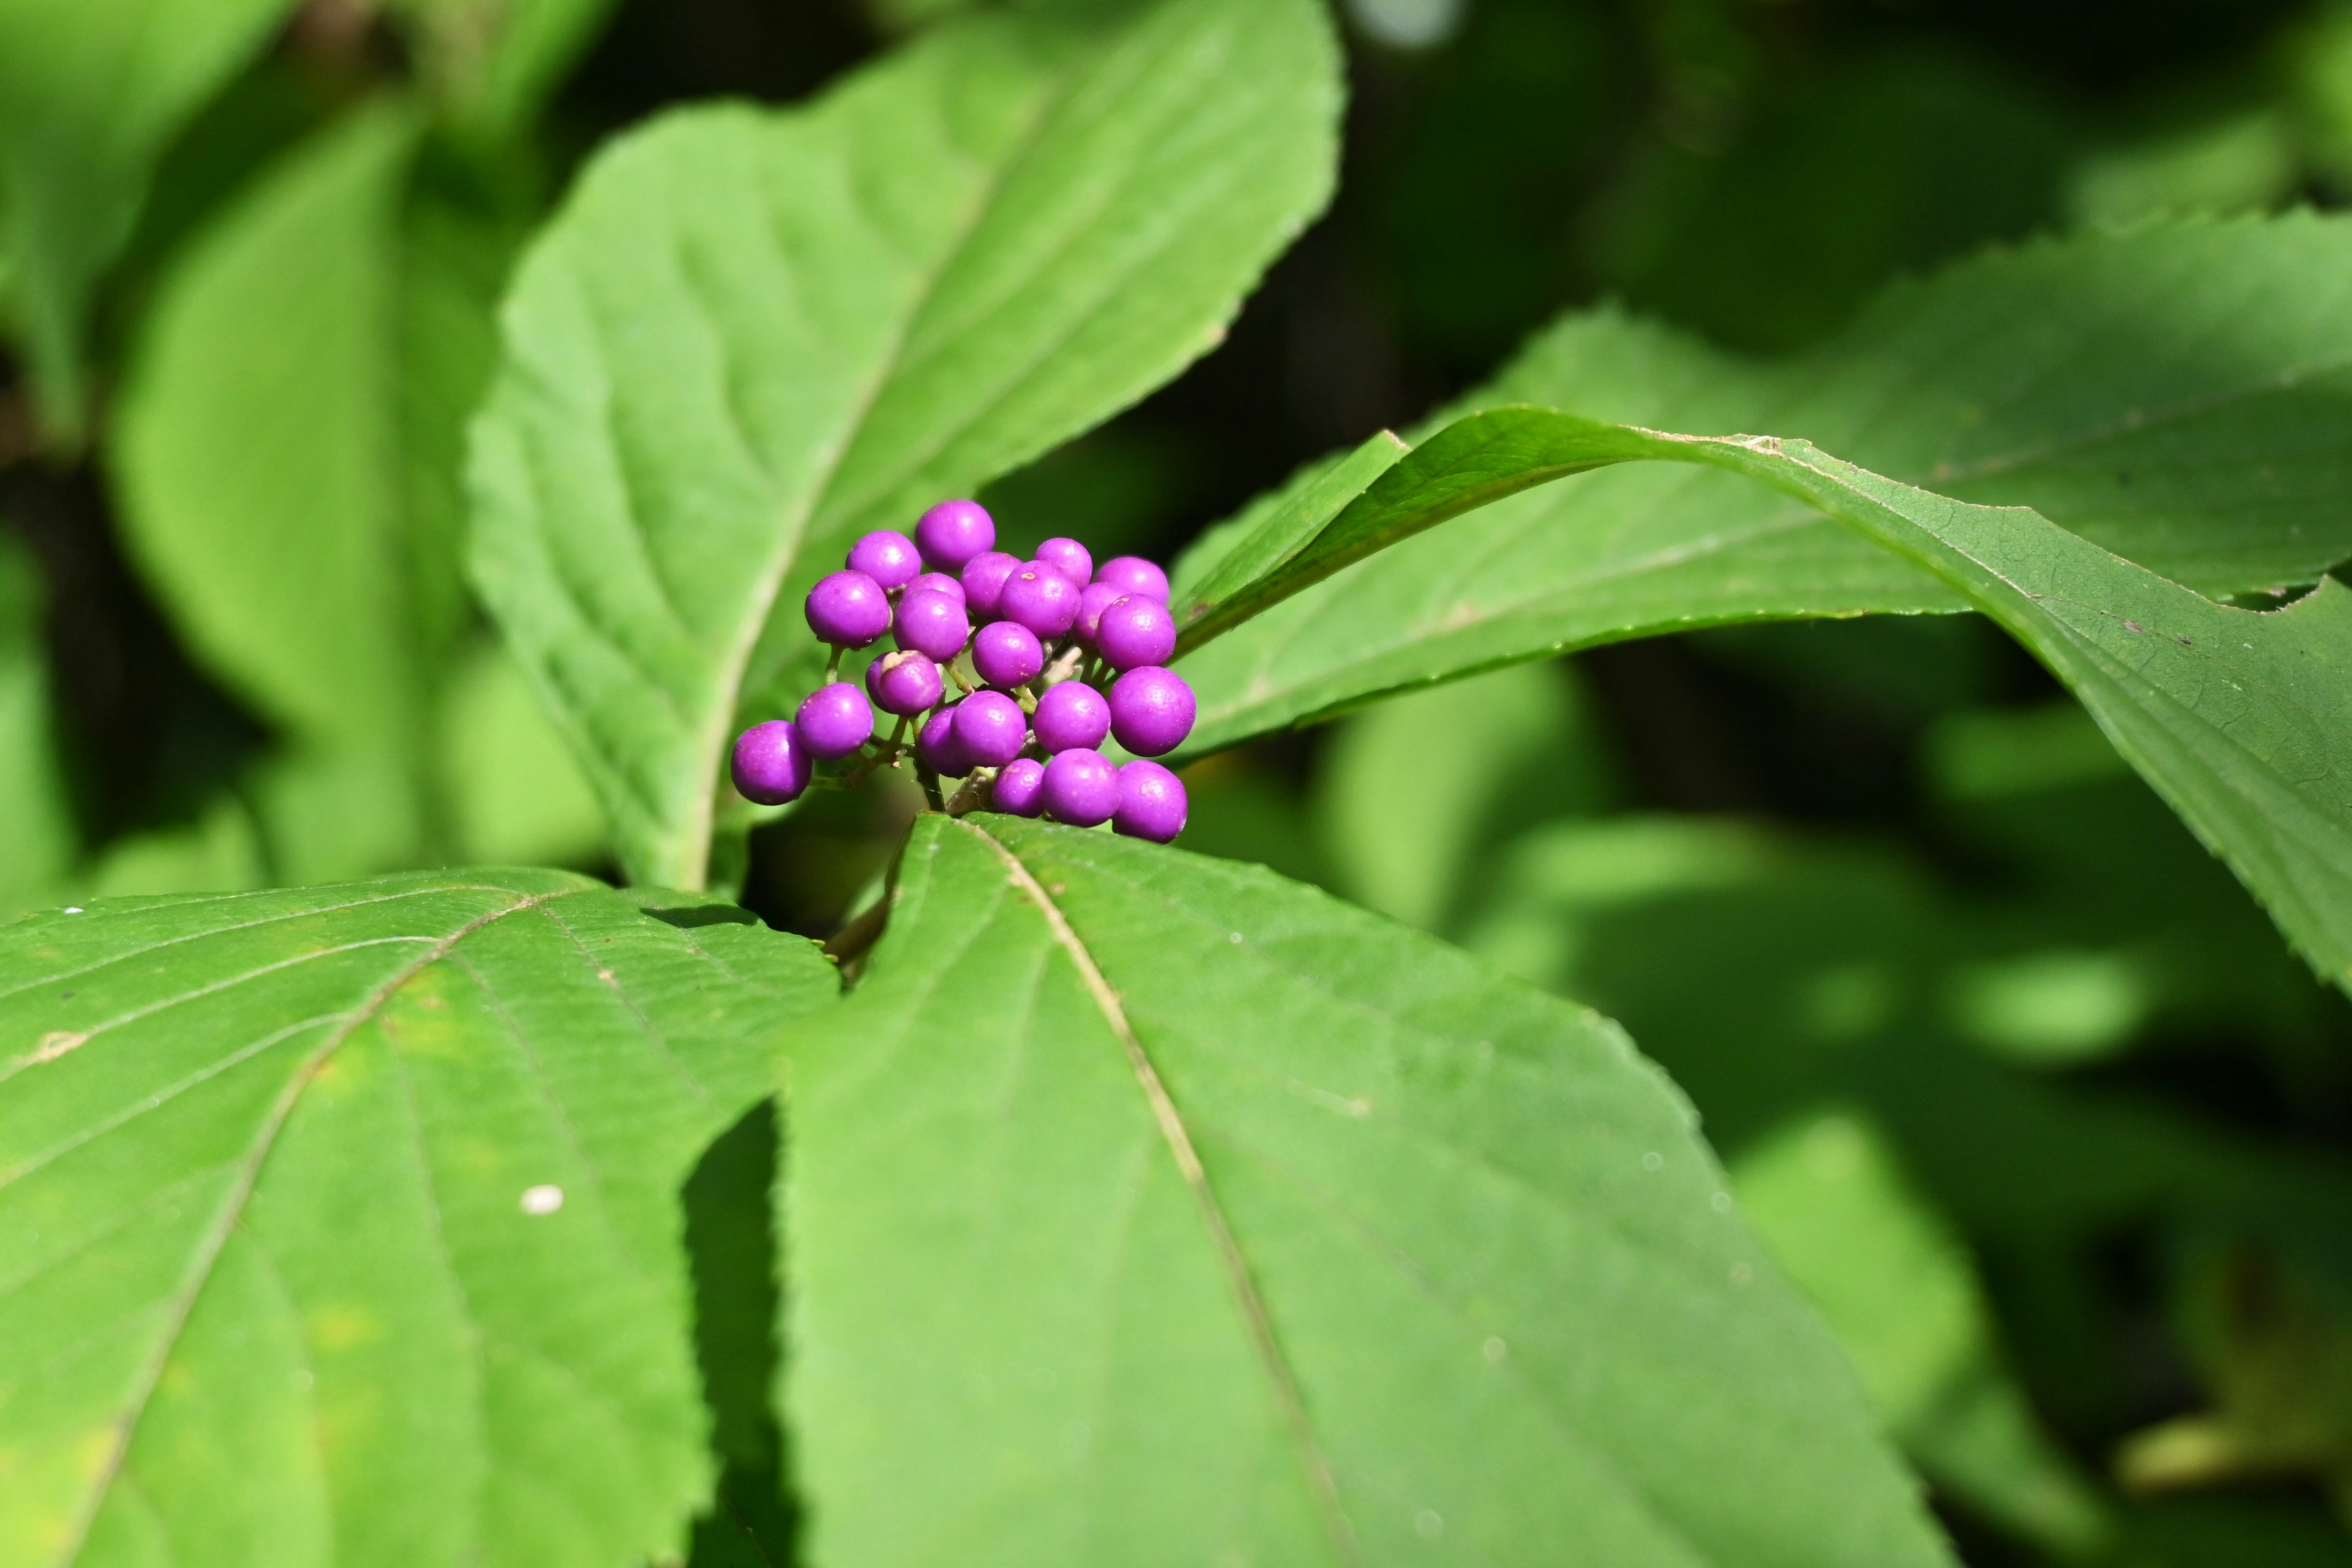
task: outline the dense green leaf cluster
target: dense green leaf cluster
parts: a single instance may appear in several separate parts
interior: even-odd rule
[[[1823,344],[1774,362],[1744,359],[1614,307],[1559,318],[1492,382],[1402,436],[1375,429],[1204,534],[1173,574],[1209,847],[1236,843],[1233,748],[1387,698],[1325,751],[1318,841],[1265,803],[1247,854],[1202,855],[989,813],[920,812],[824,947],[734,905],[757,811],[725,782],[725,749],[824,664],[798,602],[850,541],[1066,449],[1203,356],[1336,188],[1344,55],[1315,0],[887,6],[908,38],[803,105],[687,107],[614,137],[553,201],[535,152],[554,88],[604,16],[598,0],[398,0],[380,23],[409,68],[315,112],[176,246],[141,309],[119,397],[95,395],[95,306],[167,145],[287,18],[284,5],[0,4],[0,197],[10,321],[53,457],[98,438],[130,553],[193,659],[269,733],[262,762],[194,806],[200,826],[82,854],[30,563],[0,539],[1,902],[0,1040],[0,1563],[37,1564],[1095,1564],[1509,1563],[1882,1568],[1956,1561],[1906,1458],[1949,1511],[2060,1561],[2134,1561],[2133,1523],[2053,1435],[2036,1346],[2004,1343],[2002,1292],[2071,1288],[2068,1259],[2149,1213],[2174,1227],[2211,1397],[2109,1420],[2125,1480],[2153,1489],[2252,1474],[2352,1482],[2352,1338],[2335,1304],[2352,1250],[2352,1175],[2178,1116],[2053,1084],[2163,1023],[2237,1017],[2315,1058],[2341,996],[2352,984],[2352,609],[2330,570],[2352,554],[2352,218],[2166,222],[2035,241],[1895,287]],[[1962,610],[2008,635],[2074,701],[1946,720],[1927,748],[1947,866],[1718,817],[1611,816],[1591,696],[1528,663],[1566,649],[1735,623],[1888,616],[1885,658],[1842,678],[1899,707]],[[610,855],[632,891],[572,870],[448,868]]]

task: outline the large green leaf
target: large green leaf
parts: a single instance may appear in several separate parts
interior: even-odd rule
[[[634,1564],[677,1549],[709,1480],[693,1363],[677,1189],[702,1147],[763,1092],[767,1040],[782,1021],[832,1003],[831,969],[810,945],[689,898],[621,894],[557,872],[465,873],[225,898],[124,900],[32,917],[0,934],[0,1560],[25,1564],[266,1563],[278,1565]]]
[[[1893,1565],[1946,1561],[1906,1483],[1872,1436],[1850,1373],[1738,1220],[1685,1104],[1614,1029],[1421,935],[1258,869],[1010,818],[929,816],[908,846],[891,927],[849,1004],[786,1049],[787,1405],[814,1562],[838,1564],[1481,1562]]]
[[[506,310],[506,365],[476,432],[474,575],[614,816],[623,860],[640,879],[695,887],[704,879],[721,755],[741,705],[764,712],[790,702],[815,649],[800,620],[799,592],[866,529],[908,526],[924,507],[1013,468],[1132,402],[1212,344],[1258,272],[1326,197],[1335,153],[1338,61],[1327,22],[1311,0],[1155,0],[1108,28],[1040,17],[986,16],[931,34],[806,109],[771,114],[734,106],[681,111],[626,139],[599,159],[524,264]]]
[[[1469,408],[1527,401],[1654,429],[1799,435],[1869,469],[1969,500],[2032,506],[2070,529],[2169,578],[2217,595],[2306,581],[2352,552],[2352,464],[2340,439],[2352,395],[2352,219],[2287,217],[2092,236],[1996,254],[1890,292],[1844,335],[1818,353],[1781,363],[1744,362],[1607,311],[1569,318],[1544,334]],[[1390,689],[1572,647],[1736,619],[1964,608],[1953,589],[1791,500],[1701,471],[1642,468],[1515,498],[1299,598],[1185,660],[1202,703],[1196,751],[1336,711]],[[1198,581],[1237,534],[1219,533],[1182,576]]]
[[[1441,521],[1522,489],[1610,464],[1647,459],[1708,466],[1754,479],[1853,529],[1860,539],[1923,568],[2021,640],[2077,695],[2122,753],[2246,884],[2305,956],[2339,984],[2352,983],[2352,590],[2331,578],[2288,608],[2260,613],[2216,604],[2024,509],[1976,506],[1906,486],[1823,454],[1809,443],[1769,437],[1686,437],[1608,425],[1548,410],[1505,407],[1449,426],[1397,465],[1277,572],[1287,584],[1308,584]]]
[[[257,48],[295,0],[14,0],[0,8],[0,208],[6,211],[7,276],[46,423],[52,435],[69,439],[80,432],[86,395],[81,336],[89,301],[98,277],[127,241],[143,200],[152,164],[183,124]]]

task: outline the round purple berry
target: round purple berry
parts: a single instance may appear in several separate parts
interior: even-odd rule
[[[1039,699],[1034,719],[1038,743],[1049,753],[1098,747],[1111,727],[1112,707],[1098,691],[1078,680],[1066,680],[1050,687]]]
[[[1046,539],[1036,547],[1034,561],[1051,567],[1069,580],[1074,586],[1083,587],[1090,582],[1094,569],[1090,553],[1080,542],[1066,536]]]
[[[827,761],[838,760],[860,749],[872,736],[875,721],[867,698],[852,683],[838,680],[812,693],[800,706],[793,723],[814,758]]]
[[[1103,610],[1093,645],[1112,668],[1123,670],[1162,664],[1173,651],[1177,637],[1176,624],[1167,605],[1156,600],[1129,594]]]
[[[1081,591],[1052,567],[1033,561],[1007,578],[999,598],[998,615],[1021,624],[1043,639],[1057,638],[1068,631],[1076,619]]]
[[[937,592],[910,590],[901,600],[896,615],[896,639],[901,648],[919,653],[942,663],[955,658],[969,640],[971,629],[961,598]]]
[[[969,696],[954,707],[954,743],[974,766],[999,766],[1016,758],[1027,742],[1028,717],[1014,700],[1000,692],[984,690]]]
[[[1093,647],[1103,612],[1125,595],[1124,591],[1112,584],[1095,582],[1083,589],[1080,595],[1078,615],[1074,625],[1075,634],[1082,644]]]
[[[1046,765],[1032,758],[1019,758],[1004,765],[994,780],[992,790],[992,808],[1002,813],[1024,817],[1035,817],[1042,809],[1042,792]]]
[[[1174,773],[1157,763],[1139,760],[1128,763],[1119,768],[1120,795],[1114,822],[1116,833],[1163,844],[1172,841],[1183,829],[1189,810],[1185,787]]]
[[[849,550],[845,565],[868,576],[886,590],[904,586],[921,570],[920,557],[915,545],[906,535],[892,530],[877,530],[863,535]]]
[[[1141,756],[1159,756],[1172,751],[1189,735],[1196,717],[1195,696],[1187,683],[1172,671],[1154,665],[1127,670],[1113,685],[1109,696],[1112,732],[1123,747]]]
[[[961,580],[971,613],[984,618],[999,614],[999,600],[1004,583],[1023,564],[1018,557],[1003,552],[991,550],[975,556],[962,567]]]
[[[1106,562],[1096,571],[1094,582],[1117,586],[1126,593],[1156,599],[1166,605],[1170,597],[1170,586],[1165,573],[1155,563],[1137,556],[1118,556]]]
[[[747,799],[760,805],[782,805],[794,800],[806,790],[813,775],[814,759],[792,722],[775,719],[751,727],[739,737],[732,751],[730,772],[735,787]]]
[[[919,760],[942,777],[962,777],[971,772],[973,764],[963,752],[955,733],[955,713],[959,705],[940,709],[926,721],[918,733],[916,753]]]
[[[876,706],[895,715],[910,718],[938,704],[944,686],[940,668],[930,658],[920,653],[902,650],[887,654],[871,662],[866,679],[866,689]]]
[[[809,592],[805,606],[806,622],[820,640],[838,646],[862,647],[875,641],[890,626],[891,611],[886,593],[877,581],[861,571],[845,570],[828,574]]]
[[[1088,828],[1110,819],[1118,810],[1121,793],[1118,768],[1094,750],[1081,749],[1063,752],[1054,756],[1045,766],[1041,795],[1044,805],[1055,821]]]
[[[1015,622],[1000,621],[982,626],[972,640],[972,662],[982,681],[990,686],[1008,689],[1035,678],[1045,667],[1044,650],[1035,634]]]
[[[992,548],[996,538],[993,521],[987,510],[972,500],[951,500],[931,507],[920,517],[915,536],[925,562],[936,570],[957,572],[974,557]]]
[[[911,580],[907,586],[907,593],[924,592],[942,593],[961,604],[966,602],[966,594],[959,578],[945,573],[926,571]]]

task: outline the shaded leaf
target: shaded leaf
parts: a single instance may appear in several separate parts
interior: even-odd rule
[[[388,8],[404,23],[427,82],[458,124],[493,135],[512,135],[533,117],[612,8],[612,0],[391,0]]]
[[[295,0],[14,0],[0,11],[0,209],[6,212],[7,287],[32,367],[44,423],[54,437],[70,441],[80,434],[86,397],[82,332],[94,284],[132,233],[154,159],[192,114],[258,48]]]
[[[41,638],[41,589],[33,563],[10,534],[0,533],[0,822],[7,826],[0,837],[0,921],[32,906],[75,857],[79,837],[60,767],[47,656]]]
[[[1999,253],[1889,291],[1845,333],[1816,353],[1778,363],[1736,360],[1661,329],[1602,311],[1562,320],[1463,409],[1526,401],[1653,429],[1800,435],[1874,471],[1971,501],[2025,505],[2161,575],[2214,595],[2308,581],[2352,552],[2352,471],[2338,438],[2352,395],[2352,222],[2303,216],[2095,235]],[[1511,499],[1353,572],[1345,585],[1314,591],[1184,660],[1202,703],[1192,747],[1200,751],[1340,710],[1385,691],[1559,649],[1732,620],[1964,608],[1952,589],[1799,504],[1704,473],[1632,469]]]
[[[745,914],[670,896],[626,895],[557,872],[457,873],[228,898],[120,900],[22,921],[0,935],[0,1230],[14,1239],[0,1278],[0,1559],[29,1564],[208,1562],[285,1564],[635,1563],[677,1547],[709,1480],[690,1353],[677,1189],[705,1142],[761,1095],[767,1037],[834,994],[832,970],[808,943],[761,931]]]
[[[1872,1564],[1944,1562],[1936,1536],[1869,1428],[1832,1345],[1758,1252],[1679,1099],[1605,1022],[1505,979],[1432,940],[1255,869],[1013,819],[923,817],[906,855],[891,928],[836,1025],[786,1048],[788,1402],[815,1561],[855,1564],[1457,1561]]]
[[[1159,0],[1110,29],[1045,18],[984,16],[930,34],[803,110],[697,109],[675,114],[623,140],[596,161],[524,263],[505,314],[505,367],[476,432],[474,576],[606,802],[624,861],[640,879],[698,886],[704,879],[721,758],[740,709],[785,710],[817,654],[801,621],[800,594],[862,531],[907,526],[931,501],[974,489],[1131,403],[1214,342],[1244,290],[1329,190],[1339,94],[1328,25],[1309,0]]]

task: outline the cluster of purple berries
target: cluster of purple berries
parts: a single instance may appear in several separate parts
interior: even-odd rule
[[[1182,783],[1158,762],[1112,763],[1097,750],[1108,734],[1140,759],[1165,755],[1187,738],[1195,719],[1195,696],[1183,679],[1163,666],[1177,642],[1165,573],[1148,561],[1123,555],[1096,567],[1086,546],[1067,537],[1046,540],[1028,563],[994,549],[995,524],[977,501],[948,500],[923,513],[913,538],[887,529],[864,535],[849,551],[845,566],[812,588],[804,609],[812,631],[835,649],[825,683],[803,700],[793,718],[758,723],[737,739],[731,763],[736,788],[758,804],[791,802],[811,786],[817,763],[863,757],[843,780],[854,785],[882,765],[897,765],[908,729],[928,790],[938,777],[967,780],[947,810],[979,807],[1087,827],[1111,821],[1118,833],[1165,843],[1181,832],[1189,808]],[[835,679],[844,650],[870,647],[888,630],[898,647],[870,662],[862,685]],[[892,737],[876,746],[876,708],[898,720]]]

